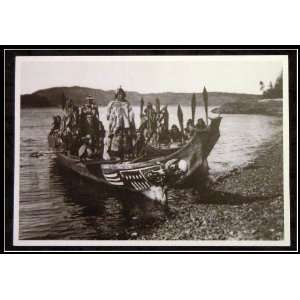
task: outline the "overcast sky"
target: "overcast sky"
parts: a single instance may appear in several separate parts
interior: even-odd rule
[[[177,57],[146,57],[29,57],[19,58],[21,86],[21,93],[31,93],[41,89],[59,86],[72,86],[76,85],[86,87],[97,88],[105,90],[117,89],[121,85],[126,91],[136,91],[144,93],[151,92],[200,92],[205,85],[208,91],[251,93],[259,93],[259,80],[264,81],[267,85],[271,80],[273,83],[283,68],[282,56],[264,56],[206,57],[201,56]]]

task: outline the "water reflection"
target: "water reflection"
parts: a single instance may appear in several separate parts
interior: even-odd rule
[[[153,220],[164,216],[159,204],[153,202],[139,194],[126,191],[113,189],[107,185],[90,181],[79,176],[73,172],[59,165],[55,158],[50,162],[49,177],[49,186],[50,190],[58,190],[58,184],[63,200],[64,210],[69,212],[68,217],[72,218],[72,222],[76,219],[81,221],[81,228],[94,228],[94,232],[89,232],[88,238],[93,239],[129,239],[134,232],[138,234],[145,231],[153,230],[150,225],[154,225]],[[80,238],[86,238],[84,229],[82,235],[78,232],[74,235]]]

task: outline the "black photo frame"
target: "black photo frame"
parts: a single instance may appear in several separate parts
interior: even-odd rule
[[[25,46],[8,46],[2,49],[3,75],[3,87],[5,103],[5,154],[4,158],[5,168],[5,193],[3,199],[4,216],[3,225],[3,253],[31,253],[35,252],[42,253],[236,253],[294,253],[298,251],[298,218],[297,179],[297,97],[298,93],[297,78],[298,51],[295,47],[259,46],[242,47],[238,46],[221,46],[217,47],[203,46],[151,46],[147,47],[129,46],[82,47],[74,46]],[[13,219],[14,213],[13,209],[14,181],[14,125],[15,101],[14,97],[15,85],[15,57],[20,56],[75,56],[102,55],[119,55],[216,55],[287,55],[289,63],[289,123],[290,143],[289,147],[290,153],[290,230],[291,242],[290,246],[175,246],[13,246]]]

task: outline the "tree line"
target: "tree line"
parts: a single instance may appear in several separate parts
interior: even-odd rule
[[[269,85],[266,87],[263,81],[260,81],[259,83],[263,98],[282,98],[283,96],[283,74],[282,70],[280,74],[277,78],[274,84],[270,81]]]

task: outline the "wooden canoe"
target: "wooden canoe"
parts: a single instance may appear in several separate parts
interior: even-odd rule
[[[80,161],[78,157],[73,156],[69,156],[63,153],[57,153],[58,162],[80,175],[95,181],[108,184],[119,189],[125,189],[144,194],[146,197],[163,202],[166,202],[166,192],[169,187],[176,187],[184,185],[197,185],[203,180],[207,174],[208,170],[207,158],[217,141],[220,135],[219,129],[221,116],[211,120],[211,124],[206,129],[202,130],[196,131],[192,139],[186,144],[178,149],[158,149],[159,153],[155,153],[154,158],[144,158],[140,160],[127,161],[123,162],[117,161],[88,161],[84,162]],[[55,145],[55,141],[49,137],[49,145]]]

